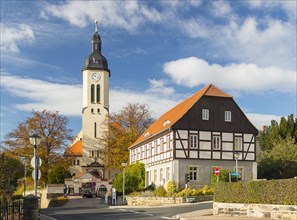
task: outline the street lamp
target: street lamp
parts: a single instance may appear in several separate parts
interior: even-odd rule
[[[23,159],[24,167],[24,179],[23,183],[24,187],[24,196],[26,196],[26,175],[27,171],[26,166],[26,157],[21,157],[22,161]]]
[[[35,196],[37,196],[37,187],[38,169],[37,164],[36,149],[37,145],[39,145],[41,141],[41,137],[39,136],[35,133],[29,137],[30,142],[34,147],[34,156],[35,166],[34,170],[35,170],[34,178],[35,176],[34,181],[34,188]]]
[[[238,182],[238,160],[240,156],[240,153],[239,152],[235,152],[234,155],[236,162],[236,168],[235,166],[236,170],[236,174],[237,180]]]
[[[124,160],[122,163],[123,169],[123,204],[125,200],[125,168],[127,164]]]

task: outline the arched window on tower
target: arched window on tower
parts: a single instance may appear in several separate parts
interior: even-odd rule
[[[97,138],[97,125],[95,121],[94,126],[94,138]]]
[[[96,102],[99,103],[100,103],[100,86],[99,83],[96,87],[96,94],[97,94],[96,98]]]
[[[95,87],[93,83],[91,86],[91,102],[94,103],[95,99]]]

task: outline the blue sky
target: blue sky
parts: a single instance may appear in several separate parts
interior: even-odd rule
[[[57,110],[69,118],[69,126],[75,135],[81,128],[82,88],[82,69],[85,57],[91,53],[91,38],[95,28],[94,19],[99,20],[99,31],[102,41],[102,53],[107,58],[111,72],[110,85],[110,112],[117,112],[128,103],[138,102],[148,105],[155,119],[191,94],[212,83],[231,95],[255,126],[259,128],[265,124],[270,124],[270,120],[296,113],[296,1],[201,1],[197,0],[189,1],[43,1],[1,1],[1,141],[6,133],[16,128],[17,123],[25,120],[33,110]]]

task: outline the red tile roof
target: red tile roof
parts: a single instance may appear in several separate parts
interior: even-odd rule
[[[82,141],[78,141],[76,142],[69,147],[65,152],[64,155],[70,157],[82,157]]]
[[[136,141],[131,147],[132,147],[147,139],[148,138],[161,132],[168,129],[170,127],[182,117],[202,96],[207,96],[224,97],[231,98],[233,97],[224,92],[215,86],[211,84],[210,84],[191,96],[186,99],[164,114],[149,127]]]

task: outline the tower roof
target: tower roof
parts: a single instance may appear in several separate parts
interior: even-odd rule
[[[101,47],[102,43],[101,38],[98,32],[98,23],[99,22],[95,21],[96,26],[95,27],[95,33],[93,34],[92,43],[92,53],[88,56],[85,59],[83,70],[91,69],[92,70],[105,70],[109,72],[107,59],[102,55],[101,51]]]

